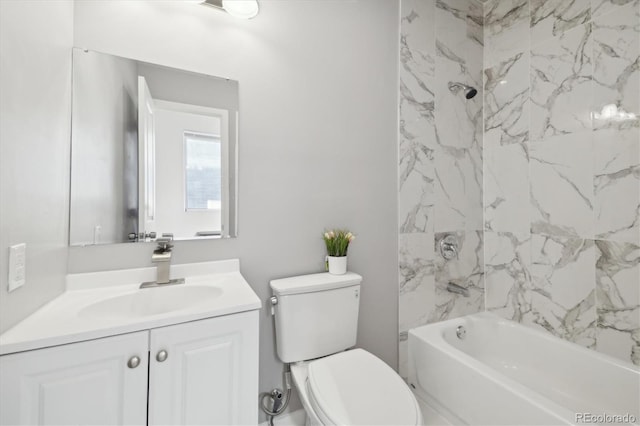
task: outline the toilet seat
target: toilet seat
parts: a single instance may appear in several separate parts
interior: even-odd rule
[[[420,409],[412,392],[396,372],[380,359],[361,349],[354,349],[310,362],[308,368],[307,388],[311,405],[322,422],[327,425],[420,425],[422,421]]]

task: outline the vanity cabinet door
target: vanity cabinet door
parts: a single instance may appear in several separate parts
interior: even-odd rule
[[[144,425],[146,421],[146,409],[148,362],[148,331],[135,333],[1,356],[0,361],[0,425],[107,425],[130,424]]]
[[[151,331],[149,389],[149,424],[195,425],[199,424],[218,425],[258,424],[258,311],[252,311],[155,329]]]

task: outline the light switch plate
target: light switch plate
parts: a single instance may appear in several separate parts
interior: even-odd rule
[[[9,247],[9,266],[8,289],[9,293],[13,291],[25,284],[26,280],[26,244],[22,243]]]

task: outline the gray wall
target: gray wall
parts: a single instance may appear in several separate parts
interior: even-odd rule
[[[397,362],[397,235],[396,218],[398,3],[386,0],[345,1],[262,1],[260,16],[250,21],[237,20],[217,10],[182,2],[77,2],[75,9],[75,42],[77,46],[174,67],[236,79],[240,85],[240,118],[239,237],[229,241],[176,242],[174,261],[178,263],[240,257],[242,273],[263,301],[270,297],[269,279],[323,270],[324,249],[320,234],[325,227],[346,226],[358,235],[349,254],[350,269],[364,275],[358,343],[396,368]],[[152,246],[142,244],[70,248],[69,271],[76,272],[150,265]],[[263,391],[280,384],[282,368],[275,355],[273,325],[266,309],[261,313],[260,386]]]
[[[4,1],[0,2],[0,281],[0,332],[4,331],[63,291],[67,264],[67,243],[71,78],[71,49],[73,42],[73,3],[69,1],[44,2]],[[8,246],[27,242],[26,285],[14,292],[7,294]]]

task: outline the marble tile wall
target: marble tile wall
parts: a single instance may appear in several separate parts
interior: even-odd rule
[[[406,376],[406,348],[407,332],[410,328],[484,310],[483,187],[482,145],[483,127],[482,63],[483,59],[483,11],[481,3],[468,0],[401,0],[400,92],[399,105],[399,271],[400,293],[399,298],[400,374]],[[437,248],[439,240],[446,234],[455,234],[459,243],[458,258],[445,263]],[[475,87],[479,93],[467,101],[461,91],[450,92],[448,82],[459,82]],[[471,296],[465,297],[446,292],[447,282],[454,282],[469,289]]]
[[[543,329],[559,337],[640,365],[640,23],[640,0],[489,0],[482,4],[473,0],[401,0],[401,29],[399,181],[400,374],[406,374],[406,332],[414,327],[487,309],[509,319]],[[461,246],[458,258],[446,263],[439,253],[438,240],[448,233],[456,235]],[[475,86],[480,92],[472,101],[447,89],[450,80]],[[449,281],[470,289],[468,299],[445,291]]]
[[[640,121],[640,0],[488,0],[484,6],[484,241],[486,309],[519,322],[546,330],[557,336],[640,365]]]

